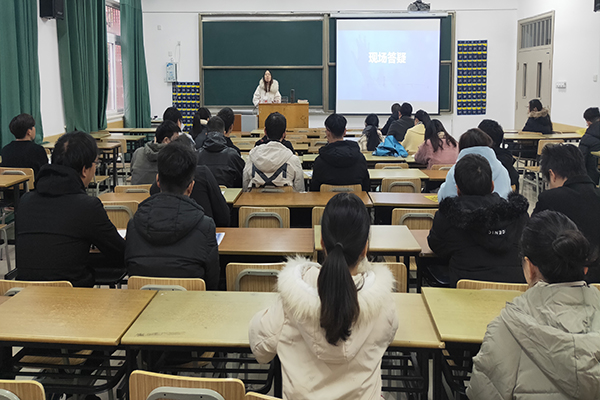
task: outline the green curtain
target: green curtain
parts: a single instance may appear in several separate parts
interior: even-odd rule
[[[61,83],[67,132],[78,130],[89,132],[97,131],[106,128],[106,109],[108,93],[108,69],[105,0],[64,0],[64,20],[57,20],[57,29]]]
[[[121,40],[123,71],[124,95],[124,105],[125,127],[131,127],[146,128],[151,126],[151,112],[143,37],[143,21],[141,0],[121,0],[120,5],[121,31]]]
[[[4,146],[14,139],[9,130],[9,123],[15,116],[21,113],[29,113],[35,118],[37,135],[36,142],[41,142],[43,135],[40,106],[40,80],[39,75],[38,52],[37,0],[10,0],[1,2],[2,8],[0,15],[0,146]]]

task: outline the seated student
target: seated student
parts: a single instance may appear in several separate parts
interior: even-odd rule
[[[504,136],[504,131],[497,121],[489,119],[485,119],[479,124],[478,128],[489,135],[493,139],[493,144],[492,148],[498,159],[506,169],[509,174],[511,186],[514,185],[518,193],[519,186],[519,174],[513,165],[515,160],[511,152],[507,149],[501,148]]]
[[[395,335],[398,325],[397,313],[391,294],[394,284],[393,276],[386,266],[370,264],[366,259],[370,222],[370,217],[362,201],[353,193],[341,193],[334,196],[325,207],[322,222],[322,241],[326,256],[322,266],[307,259],[298,258],[290,259],[278,278],[278,299],[275,304],[255,315],[249,325],[249,339],[252,352],[260,363],[266,363],[278,355],[281,361],[284,399],[332,399],[357,400],[381,398],[381,359]]]
[[[254,148],[250,151],[246,164],[243,171],[243,191],[249,191],[254,187],[270,187],[293,186],[295,192],[305,192],[303,172],[300,159],[281,142],[285,134],[286,126],[286,118],[281,114],[276,112],[269,115],[265,121],[265,133],[268,138],[268,143],[262,145]]]
[[[325,121],[327,144],[319,149],[319,155],[315,160],[313,167],[313,173],[310,185],[310,191],[319,191],[322,184],[337,185],[345,185],[362,184],[362,191],[369,191],[370,183],[366,160],[357,143],[353,141],[345,141],[344,136],[346,132],[346,118],[339,114],[331,114]]]
[[[129,221],[127,229],[125,259],[129,275],[160,277],[198,278],[204,279],[208,290],[216,290],[219,282],[220,271],[218,249],[216,241],[215,226],[213,219],[205,215],[203,208],[189,197],[194,186],[194,176],[196,168],[196,153],[183,141],[178,140],[167,146],[159,153],[157,183],[161,192],[148,198],[140,204],[134,218]]]
[[[522,130],[525,131],[536,132],[540,132],[546,134],[551,134],[553,129],[548,109],[543,107],[539,99],[534,99],[529,102],[529,110],[528,119],[525,125]]]
[[[286,135],[286,133],[284,132],[280,142],[282,144],[287,148],[293,153],[295,153],[292,142],[289,141],[285,139]],[[255,142],[255,147],[265,144],[269,142],[269,137],[265,134],[263,137]]]
[[[170,121],[176,124],[179,128],[179,135],[183,135],[187,136],[190,140],[194,141],[193,137],[188,133],[184,130],[185,126],[183,122],[183,117],[180,111],[175,107],[168,107],[163,114],[163,121]]]
[[[404,139],[401,143],[406,150],[409,154],[413,154],[417,151],[419,147],[424,141],[424,136],[426,128],[430,123],[431,119],[427,112],[423,110],[418,110],[415,114],[414,122],[414,126],[408,129]]]
[[[237,153],[241,155],[241,151],[238,147],[234,145],[230,138],[231,133],[233,129],[233,125],[235,120],[235,116],[233,111],[230,107],[225,107],[218,112],[217,116],[223,120],[224,124],[224,136],[228,147],[235,149]]]
[[[36,177],[42,166],[48,164],[48,157],[44,148],[34,142],[36,134],[35,121],[31,115],[27,114],[20,114],[12,119],[9,125],[9,129],[16,139],[3,147],[0,154],[2,158],[1,167],[32,168]]]
[[[71,132],[60,137],[52,154],[52,163],[41,168],[36,183],[36,190],[25,194],[20,201],[18,215],[16,219],[17,243],[16,250],[17,280],[42,281],[67,280],[75,286],[91,287],[95,284],[94,273],[90,258],[90,245],[94,245],[99,249],[106,260],[103,264],[116,268],[122,268],[125,243],[108,217],[100,199],[86,195],[86,188],[92,180],[95,173],[98,154],[96,142],[89,134],[82,132]]]
[[[551,210],[561,212],[573,221],[588,240],[592,248],[600,253],[600,191],[586,174],[583,157],[575,145],[564,144],[560,145],[546,145],[542,152],[540,169],[549,189],[540,193],[533,214],[546,210]],[[600,264],[590,265],[587,277],[588,282],[600,283]]]
[[[368,114],[365,120],[365,127],[362,134],[359,139],[358,142],[361,152],[373,152],[377,147],[383,140],[382,132],[378,130],[379,119],[376,114]]]
[[[208,132],[207,137],[202,146],[198,151],[198,165],[205,165],[213,174],[219,185],[223,185],[227,187],[233,187],[242,188],[242,173],[244,166],[244,162],[240,155],[234,149],[227,146],[224,134],[224,125],[223,120],[217,116],[211,118],[207,124]]]
[[[579,144],[579,149],[582,153],[584,157],[584,161],[588,175],[597,186],[600,180],[600,173],[597,168],[598,164],[598,158],[590,153],[593,151],[600,151],[600,111],[596,106],[588,109],[584,112],[584,118],[588,127]]]
[[[492,176],[494,184],[494,192],[499,194],[502,198],[507,198],[512,191],[510,184],[510,178],[508,172],[496,157],[495,153],[491,148],[493,144],[491,137],[481,130],[477,128],[471,128],[459,138],[459,154],[457,160],[459,160],[467,154],[477,154],[483,156],[488,162],[492,170]],[[456,196],[457,192],[454,176],[455,165],[448,172],[445,182],[442,184],[438,193],[438,200],[440,201],[447,197]]]
[[[194,141],[195,148],[198,149],[201,147],[206,137],[207,130],[206,126],[211,116],[210,110],[204,107],[200,107],[194,115],[193,120],[193,124],[190,133]]]
[[[131,182],[133,185],[144,184],[152,184],[155,180],[157,172],[157,159],[159,152],[179,134],[180,129],[173,121],[165,120],[158,127],[155,134],[155,142],[146,143],[144,147],[136,149],[132,156],[130,166],[132,179]]]
[[[382,129],[381,128],[382,135],[387,135],[390,127],[393,122],[398,120],[400,117],[400,111],[401,105],[398,103],[394,103],[391,108],[392,115],[390,116],[386,122],[386,123]]]
[[[428,242],[431,249],[438,257],[449,259],[450,279],[453,287],[459,279],[469,279],[500,282],[524,282],[518,250],[519,237],[528,218],[528,201],[522,196],[512,192],[507,201],[493,192],[494,186],[490,165],[484,157],[476,154],[468,154],[461,158],[455,166],[455,178],[459,196],[443,199],[435,215],[432,227],[428,237]]]
[[[435,118],[426,128],[424,136],[425,141],[420,145],[414,156],[415,161],[420,164],[427,164],[427,169],[431,169],[432,166],[438,164],[455,164],[458,156],[458,145],[456,141],[445,129],[442,123]]]
[[[590,251],[588,242],[571,220],[559,213],[548,210],[533,216],[524,230],[521,242],[524,272],[529,288],[525,293],[506,304],[500,315],[489,324],[480,351],[473,360],[473,372],[466,392],[470,400],[510,399],[600,399],[600,364],[597,359],[600,352],[600,291],[585,284],[584,277]]]
[[[414,126],[414,121],[411,115],[413,110],[412,105],[408,103],[403,103],[400,109],[400,118],[392,123],[388,131],[387,135],[393,135],[400,144],[405,139],[406,131]]]

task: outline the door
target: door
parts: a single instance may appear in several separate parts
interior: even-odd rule
[[[517,65],[516,98],[515,129],[521,130],[525,124],[528,116],[528,105],[530,100],[539,98],[545,108],[551,109],[552,76],[553,40],[554,22],[554,10],[552,12],[519,21]]]

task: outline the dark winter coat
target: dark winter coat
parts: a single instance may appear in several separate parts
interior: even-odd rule
[[[315,160],[313,167],[313,173],[310,185],[310,191],[319,191],[322,184],[337,185],[346,185],[361,184],[363,191],[369,191],[370,183],[366,160],[357,143],[353,141],[336,141],[325,146],[319,149],[319,155]]]
[[[391,125],[393,125],[391,124],[399,119],[399,115],[397,114],[392,114],[388,119],[386,122],[386,123],[382,129],[381,128],[382,135],[387,135]]]
[[[72,168],[59,165],[45,165],[40,171],[36,185],[36,191],[25,194],[20,202],[16,222],[17,234],[16,245],[17,279],[32,281],[67,280],[75,286],[94,286],[94,270],[89,265],[90,245],[95,245],[102,253],[112,268],[123,268],[125,243],[108,217],[100,199],[87,195],[82,181],[78,173]]]
[[[18,141],[14,140],[3,147],[0,154],[2,159],[1,167],[32,168],[35,176],[37,176],[40,168],[48,163],[48,157],[44,148],[40,145],[28,140],[26,141]]]
[[[551,210],[563,213],[575,223],[596,250],[600,252],[600,191],[593,183],[587,175],[571,177],[560,187],[544,191],[539,196],[533,214],[546,210]],[[600,283],[600,262],[596,266],[590,267],[586,280],[590,283]]]
[[[590,125],[581,139],[579,144],[579,148],[583,155],[586,168],[588,175],[595,184],[598,185],[600,180],[600,173],[597,168],[598,164],[598,158],[592,155],[591,152],[596,151],[600,151],[600,120]]]
[[[295,152],[293,146],[291,142],[285,139],[284,138],[281,142],[285,147],[289,149],[295,154]],[[255,147],[260,145],[265,144],[269,142],[269,138],[266,135],[262,137],[262,138],[255,142]]]
[[[167,193],[159,193],[147,199],[140,204],[136,213],[127,228],[125,259],[129,275],[160,277],[193,278],[205,279],[207,290],[217,290],[220,272],[218,252],[214,222],[195,201],[186,196]]]
[[[510,184],[515,186],[518,192],[519,186],[519,175],[517,171],[514,166],[515,159],[512,154],[509,150],[497,147],[493,147],[496,157],[507,170],[510,178]]]
[[[522,130],[530,132],[540,132],[544,134],[551,134],[553,130],[552,123],[550,118],[548,109],[544,108],[540,111],[533,111],[529,113],[529,117],[525,125]]]
[[[222,133],[216,132],[209,132],[205,141],[198,154],[198,165],[206,165],[212,172],[219,185],[223,185],[227,187],[231,187],[242,188],[242,172],[245,164],[243,160],[236,150],[227,146],[226,138]]]
[[[414,119],[410,116],[401,116],[400,118],[392,123],[386,135],[394,135],[397,141],[400,143],[404,140],[407,130],[414,127]]]
[[[518,250],[518,246],[523,228],[528,219],[528,203],[524,196],[513,193],[505,200],[495,193],[483,196],[460,196],[446,198],[441,202],[428,238],[429,246],[438,257],[449,259],[450,276],[453,286],[459,279],[469,279],[500,282],[525,282]]]

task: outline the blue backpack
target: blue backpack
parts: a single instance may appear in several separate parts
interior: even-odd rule
[[[372,154],[375,156],[387,156],[402,157],[404,158],[408,156],[408,153],[402,145],[396,139],[393,135],[387,135],[384,141],[378,145],[378,146]]]

